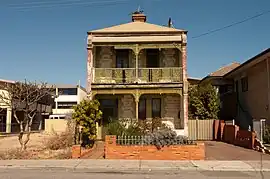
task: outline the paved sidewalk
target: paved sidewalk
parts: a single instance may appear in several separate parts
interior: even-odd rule
[[[107,172],[111,171],[115,172],[118,171],[122,172],[143,171],[180,171],[184,170],[191,171],[234,171],[251,172],[264,171],[270,172],[270,161],[213,161],[156,161],[116,160],[0,160],[0,169],[7,169],[14,168],[25,169],[42,168],[47,169],[52,168],[75,169],[86,169],[90,171],[95,171]]]

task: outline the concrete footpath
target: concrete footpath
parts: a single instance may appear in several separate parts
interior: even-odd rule
[[[125,172],[148,171],[180,171],[184,170],[191,171],[227,171],[256,172],[261,171],[270,172],[270,161],[206,161],[157,161],[119,160],[106,160],[101,160],[0,160],[0,169],[70,169],[77,170],[81,169],[90,171],[95,172]]]

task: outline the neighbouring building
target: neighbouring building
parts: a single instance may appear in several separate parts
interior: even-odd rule
[[[270,125],[270,108],[269,110],[270,102],[270,65],[270,47],[264,51],[248,60],[239,66],[223,76],[224,80],[231,81],[234,87],[234,94],[236,101],[236,109],[235,118],[236,122],[242,128],[247,129],[253,125],[253,120],[266,119],[266,123]]]
[[[216,71],[211,73],[205,77],[199,82],[201,83],[206,82],[210,82],[216,89],[220,99],[220,111],[219,115],[220,119],[225,120],[232,120],[235,118],[236,110],[236,97],[233,89],[234,87],[233,81],[230,79],[224,79],[224,75],[225,75],[241,65],[240,63],[234,62],[232,63],[224,66],[220,68]]]
[[[159,117],[166,121],[172,122],[178,134],[188,135],[188,91],[187,68],[187,31],[170,27],[152,24],[147,22],[147,17],[143,14],[139,12],[135,12],[132,16],[131,22],[126,23],[115,26],[102,29],[94,30],[88,32],[87,47],[88,54],[87,65],[87,89],[88,97],[92,99],[98,99],[101,104],[101,109],[103,112],[103,118],[101,126],[107,123],[110,118],[121,119],[120,118],[141,120]],[[98,138],[102,138],[105,134],[101,127],[99,127]]]
[[[20,131],[20,127],[13,115],[13,112],[11,108],[6,103],[1,100],[5,100],[4,99],[0,99],[0,133],[16,133]],[[43,130],[44,128],[44,122],[45,118],[49,118],[48,117],[51,112],[51,103],[50,99],[46,99],[45,101],[42,101],[37,104],[38,105],[38,111],[33,121],[32,127],[32,131]],[[0,79],[0,86],[4,86],[8,84],[12,85],[16,83],[15,81],[7,80]],[[20,118],[24,117],[22,116],[24,115],[22,111],[18,110],[16,115]],[[8,93],[4,89],[0,89],[0,93],[3,94],[7,95],[8,98]],[[36,104],[32,104],[35,105],[37,105]]]
[[[10,133],[11,131],[12,112],[12,111],[9,106],[7,106],[0,98],[0,132],[5,132]],[[0,86],[3,85],[10,84],[14,84],[15,82],[16,81],[6,80],[0,79]],[[3,94],[1,93],[7,94],[7,92],[2,89],[0,89],[0,93]]]
[[[197,85],[202,81],[200,80],[202,79],[196,78],[189,77],[188,80],[189,85]]]
[[[73,111],[72,107],[75,105],[79,104],[81,101],[87,97],[86,89],[82,87],[79,85],[56,85],[55,87],[55,91],[54,102],[52,112],[54,114],[66,114],[70,115]]]

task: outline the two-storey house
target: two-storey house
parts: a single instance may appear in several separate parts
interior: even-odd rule
[[[161,26],[148,23],[145,15],[139,12],[133,13],[131,22],[107,28],[90,31],[88,32],[87,45],[88,58],[87,61],[87,94],[90,99],[99,99],[103,113],[103,119],[102,124],[106,124],[110,118],[122,119],[120,118],[142,120],[150,118],[161,118],[165,121],[169,121],[174,124],[174,127],[178,134],[184,135],[188,135],[188,92],[187,69],[187,31],[167,26]],[[101,138],[101,131],[97,137]]]

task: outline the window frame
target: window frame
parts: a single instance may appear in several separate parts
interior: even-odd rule
[[[161,98],[152,98],[151,102],[152,110],[151,108],[152,112],[152,118],[161,118]],[[159,107],[160,108],[156,111],[154,111],[154,101],[158,101]],[[154,114],[156,113],[159,115]]]
[[[244,77],[242,77],[241,80],[241,86],[242,92],[247,92],[248,90],[248,77],[246,76]]]

